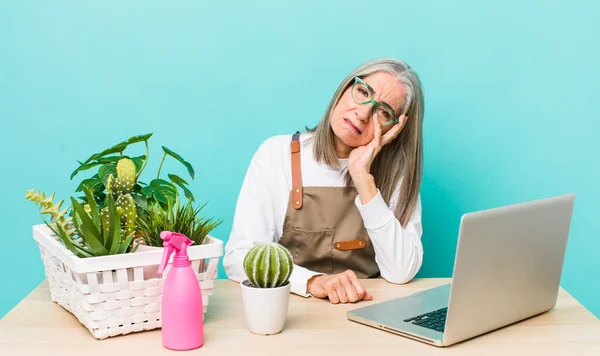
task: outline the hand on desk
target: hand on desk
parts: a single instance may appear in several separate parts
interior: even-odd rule
[[[362,300],[371,300],[374,298],[365,289],[360,282],[353,271],[349,270],[342,273],[330,275],[317,275],[308,280],[307,285],[307,292],[313,296],[319,298],[329,298],[329,301],[333,304],[355,302]]]

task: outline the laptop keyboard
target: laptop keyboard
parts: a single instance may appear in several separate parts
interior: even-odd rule
[[[445,324],[447,312],[447,307],[423,314],[404,320],[404,322],[411,322],[412,324],[435,330],[443,333]]]

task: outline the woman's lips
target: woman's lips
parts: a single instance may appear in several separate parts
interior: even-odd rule
[[[356,133],[360,135],[361,133],[361,132],[349,119],[345,118],[344,119],[345,123]]]

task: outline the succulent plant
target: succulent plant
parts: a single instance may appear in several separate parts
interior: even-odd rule
[[[121,218],[114,200],[112,194],[108,194],[106,200],[106,208],[99,210],[97,205],[94,200],[91,192],[85,187],[83,188],[89,203],[89,214],[82,204],[72,197],[71,198],[73,213],[73,223],[81,242],[74,241],[65,236],[60,228],[54,232],[60,236],[67,247],[79,257],[87,257],[108,255],[125,253],[129,251],[134,235],[133,230],[128,234],[123,237],[121,226]]]
[[[148,214],[140,215],[137,221],[137,231],[144,241],[145,245],[159,247],[163,246],[163,241],[160,237],[161,231],[170,231],[180,233],[185,235],[193,241],[193,245],[201,245],[208,233],[221,224],[223,219],[206,218],[200,214],[206,205],[206,203],[198,207],[194,206],[192,201],[188,200],[187,203],[180,205],[177,199],[174,206],[169,205],[166,211],[157,204],[153,204],[148,207]]]
[[[53,203],[54,197],[54,193],[48,197],[41,191],[36,192],[32,189],[27,191],[26,192],[26,199],[32,201],[41,208],[40,214],[48,214],[52,216],[50,223],[46,223],[56,229],[59,227],[69,236],[72,238],[76,235],[76,231],[73,225],[71,217],[67,215],[68,208],[60,210],[64,200],[62,200],[56,204]]]
[[[260,288],[274,288],[282,286],[289,280],[293,267],[293,262],[290,252],[284,247],[277,243],[269,243],[255,246],[249,250],[244,259],[243,264],[247,277],[251,283]]]

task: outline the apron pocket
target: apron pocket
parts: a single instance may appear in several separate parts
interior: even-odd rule
[[[293,227],[290,234],[284,237],[278,242],[289,250],[293,258],[293,262],[298,265],[313,271],[329,274],[333,272],[333,229],[313,230],[306,230]]]

